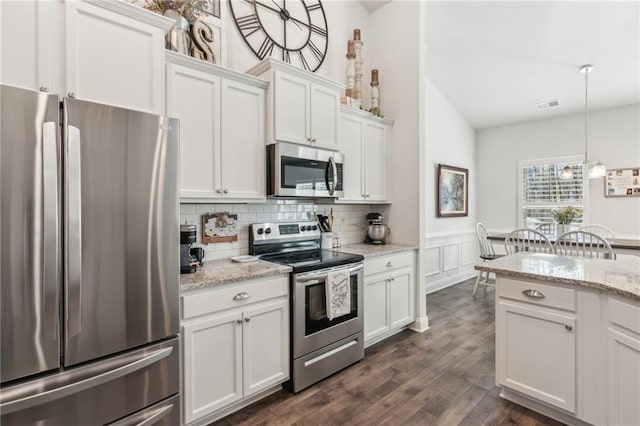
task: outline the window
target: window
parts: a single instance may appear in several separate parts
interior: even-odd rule
[[[555,222],[552,212],[559,208],[572,205],[584,213],[573,222],[581,225],[584,221],[587,187],[587,181],[584,171],[583,157],[568,157],[521,161],[518,168],[520,181],[519,190],[519,196],[518,223],[519,227],[526,227],[535,228],[538,224],[546,222]],[[569,179],[560,179],[560,173],[567,164],[573,168],[573,177]]]

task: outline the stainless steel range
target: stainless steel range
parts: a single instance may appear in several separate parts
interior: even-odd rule
[[[321,234],[316,222],[305,222],[259,223],[250,225],[250,253],[264,260],[287,265],[293,268],[290,279],[291,327],[291,380],[285,385],[295,393],[364,358],[363,331],[363,256],[319,249]],[[347,271],[350,297],[350,309],[348,313],[329,319],[326,294],[327,276]]]

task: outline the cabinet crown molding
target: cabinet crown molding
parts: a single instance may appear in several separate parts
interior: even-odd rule
[[[166,62],[181,65],[196,70],[210,74],[257,87],[263,89],[268,89],[269,83],[263,79],[232,70],[228,68],[208,62],[193,58],[173,51],[167,50],[165,53]]]
[[[257,76],[261,75],[270,70],[278,70],[283,71],[301,78],[327,86],[339,91],[343,92],[346,86],[345,84],[335,81],[301,69],[294,66],[273,58],[266,58],[245,72],[248,73],[246,74]]]
[[[86,2],[104,8],[147,24],[155,26],[162,29],[166,32],[174,25],[175,20],[147,10],[139,6],[137,6],[121,0],[83,0]],[[64,0],[68,2],[70,0]]]

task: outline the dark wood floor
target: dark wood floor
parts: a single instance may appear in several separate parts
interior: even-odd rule
[[[556,421],[499,398],[494,375],[494,290],[490,287],[486,293],[480,289],[476,298],[472,297],[473,279],[426,296],[430,330],[421,334],[405,331],[366,350],[364,360],[295,395],[283,390],[219,421],[215,425],[531,425],[561,425]]]

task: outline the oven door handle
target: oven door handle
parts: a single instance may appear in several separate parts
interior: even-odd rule
[[[299,277],[296,277],[296,282],[299,283],[311,284],[310,281],[315,281],[314,284],[324,281],[327,277],[327,273],[322,273],[316,274],[307,275]],[[347,269],[350,275],[363,269],[363,263],[352,268]]]

